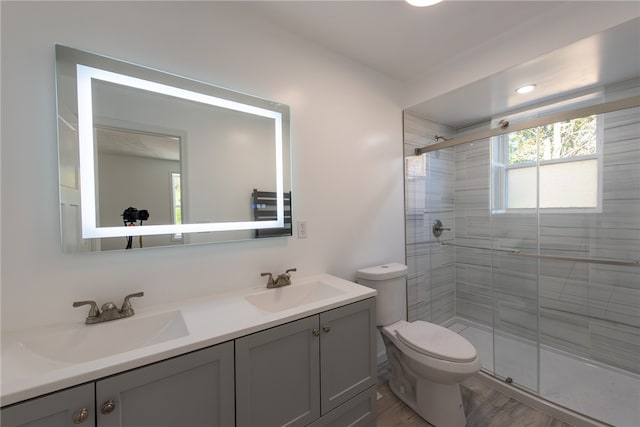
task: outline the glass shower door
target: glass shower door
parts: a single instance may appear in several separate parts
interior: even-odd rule
[[[407,167],[407,262],[413,267],[409,282],[409,320],[421,319],[443,324],[469,340],[478,350],[485,372],[567,408],[614,425],[639,425],[640,411],[640,273],[640,107],[617,110],[609,105],[605,108],[572,110],[569,114],[553,115],[555,122],[534,127],[504,135],[424,151],[421,156],[414,156],[414,145],[406,153],[420,165],[413,173]],[[638,94],[637,82],[628,82],[608,94],[608,98],[627,97],[630,86]],[[445,229],[438,238],[431,233],[434,221],[439,219]],[[610,111],[599,115],[565,119],[595,111]],[[434,133],[426,126],[419,135]],[[414,117],[411,124],[423,123]]]
[[[538,171],[536,165],[537,145],[529,139],[530,135],[523,131],[492,138],[491,149],[491,234],[492,254],[491,264],[494,376],[537,393],[539,382],[539,264],[538,259],[513,256],[514,252],[537,254],[539,247],[538,186]]]
[[[492,279],[494,375],[506,381],[534,391],[538,391],[539,354],[538,347],[539,314],[538,305],[538,260],[512,256],[508,252],[492,251]],[[537,219],[535,214],[492,214],[493,245],[495,249],[504,249],[535,253],[538,245],[537,230]]]

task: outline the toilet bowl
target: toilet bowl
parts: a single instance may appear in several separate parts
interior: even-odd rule
[[[460,392],[459,383],[478,372],[482,366],[476,350],[465,338],[446,328],[432,323],[421,321],[407,322],[406,317],[406,278],[407,268],[404,264],[392,263],[358,270],[357,275],[358,283],[374,288],[378,291],[377,302],[377,321],[391,368],[390,388],[397,396],[424,419],[437,427],[465,427],[466,419]]]
[[[468,377],[478,372],[480,368],[480,361],[472,344],[460,335],[441,326],[423,321],[417,321],[410,323],[403,320],[382,328],[382,333],[405,355],[412,370],[421,375],[441,384],[458,384]]]

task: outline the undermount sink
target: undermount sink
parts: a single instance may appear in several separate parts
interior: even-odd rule
[[[263,292],[245,296],[246,300],[258,309],[269,312],[279,312],[299,306],[315,302],[317,302],[343,294],[344,291],[322,282],[312,282],[303,284],[295,284],[273,289],[269,289]]]
[[[92,325],[80,325],[56,331],[42,337],[25,340],[20,343],[24,348],[42,357],[52,360],[65,363],[82,363],[183,337],[188,335],[188,330],[180,311],[174,311],[143,317],[134,317]]]

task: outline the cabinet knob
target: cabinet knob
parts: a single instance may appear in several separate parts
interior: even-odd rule
[[[115,402],[112,400],[106,400],[108,401],[104,402],[101,408],[102,415],[103,414],[109,414],[114,411],[115,407]]]
[[[331,331],[331,327],[328,325],[323,325],[323,327],[322,328],[325,333],[329,333]]]
[[[88,419],[89,415],[89,411],[85,408],[81,408],[74,413],[72,417],[72,420],[74,424],[79,424],[83,423]]]
[[[313,328],[312,331],[313,336],[318,337],[320,334],[319,329],[315,328]]]

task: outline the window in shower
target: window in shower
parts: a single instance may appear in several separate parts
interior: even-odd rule
[[[405,157],[405,164],[406,176],[410,179],[418,177],[426,177],[426,157],[425,153],[420,155],[408,156]]]
[[[498,212],[517,209],[530,209],[538,208],[565,212],[569,210],[590,211],[597,211],[600,205],[601,158],[599,117],[593,115],[513,132],[493,138],[492,150],[493,164],[493,211]]]

